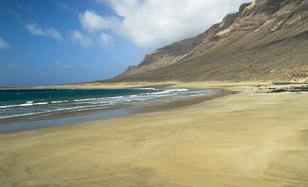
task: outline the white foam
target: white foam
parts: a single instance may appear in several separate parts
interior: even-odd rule
[[[96,98],[91,98],[87,99],[79,99],[73,100],[76,102],[88,101],[92,101],[98,99]]]
[[[34,103],[34,105],[45,105],[49,103],[47,102],[42,102],[38,103]]]
[[[0,106],[0,109],[8,108],[17,107],[33,106],[36,105],[45,105],[49,103],[47,102],[33,103],[33,101],[27,101],[26,103],[17,105],[12,105]]]
[[[123,96],[115,96],[115,97],[109,97],[109,98],[111,98],[111,99],[122,99],[123,98]],[[108,97],[107,98],[108,98]]]
[[[32,115],[36,114],[40,114],[38,113],[25,113],[27,114],[22,114],[7,116],[0,116],[0,119],[4,119],[16,117],[20,117]]]
[[[63,103],[63,101],[51,101],[52,105],[53,104]]]
[[[167,89],[169,90],[165,90],[160,92],[149,93],[148,95],[159,95],[166,94],[174,92],[185,92],[189,90],[187,89]]]
[[[160,89],[154,88],[135,88],[138,90],[158,90]]]

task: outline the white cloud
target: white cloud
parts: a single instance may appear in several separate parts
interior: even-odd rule
[[[0,39],[0,50],[9,48],[10,47],[9,43],[4,40],[1,38]]]
[[[31,24],[29,24],[25,26],[28,31],[29,32],[34,35],[44,36],[45,35],[44,31],[36,26],[37,25]]]
[[[34,34],[32,35],[42,36],[46,36],[54,39],[58,41],[61,41],[62,39],[62,35],[55,29],[51,27],[45,28],[41,28],[37,25],[35,24],[28,24],[26,25],[25,26],[25,27],[29,33]]]
[[[112,36],[109,35],[104,33],[101,33],[100,36],[101,45],[104,47],[110,47],[112,44],[113,40]]]
[[[90,32],[99,31],[109,29],[121,33],[131,39],[137,44],[141,46],[153,46],[162,45],[196,35],[206,30],[211,25],[219,21],[228,13],[237,11],[240,5],[245,2],[249,2],[252,0],[168,0],[97,0],[97,2],[108,2],[116,13],[116,14],[124,19],[120,20],[115,18],[112,19],[97,15],[94,11],[87,11],[80,16],[83,27]]]
[[[74,30],[74,32],[73,30],[71,34],[72,36],[72,40],[75,42],[77,42],[82,46],[86,48],[91,46],[92,45],[92,41],[91,41],[90,37],[83,33],[78,30]]]
[[[119,21],[117,18],[113,17],[104,17],[97,14],[93,11],[86,10],[84,13],[78,15],[83,28],[88,31],[91,32],[95,32],[107,29],[112,29],[116,28],[119,23]]]

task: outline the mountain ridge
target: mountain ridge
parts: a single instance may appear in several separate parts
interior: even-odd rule
[[[152,53],[145,56],[142,62],[138,65],[133,67],[129,67],[125,72],[113,79],[113,81],[164,81],[168,80],[183,81],[248,81],[305,80],[308,75],[308,0],[255,0],[252,2],[241,5],[238,12],[225,16],[222,22],[213,25],[206,31],[195,37],[189,38],[158,49]]]

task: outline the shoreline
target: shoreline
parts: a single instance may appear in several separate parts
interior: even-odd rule
[[[308,93],[268,93],[272,85],[220,85],[215,84],[211,86],[234,91],[239,91],[239,93],[208,100],[200,103],[172,109],[126,116],[100,121],[93,121],[71,126],[64,126],[17,133],[0,134],[0,181],[3,186],[81,186],[117,186],[121,187],[134,186],[166,186],[171,187],[194,186],[200,187],[207,186],[272,186],[276,187],[287,186],[308,186],[307,178],[308,166],[303,163],[308,163],[308,129],[307,125]],[[191,87],[202,87],[206,84],[194,83]],[[187,87],[188,83],[180,86]]]
[[[60,112],[52,114],[40,116],[34,116],[29,119],[29,117],[12,118],[0,120],[3,124],[0,127],[0,134],[28,131],[34,130],[42,128],[49,128],[62,126],[67,125],[74,125],[94,121],[99,121],[126,116],[152,112],[156,112],[165,111],[196,104],[209,100],[217,98],[236,93],[236,92],[223,89],[217,89],[210,89],[216,93],[208,95],[194,96],[196,97],[189,96],[175,100],[165,103],[148,103],[143,106],[138,106],[142,104],[134,106],[116,106],[111,108],[105,109],[99,109],[83,111],[69,112]],[[165,88],[164,86],[159,88]]]

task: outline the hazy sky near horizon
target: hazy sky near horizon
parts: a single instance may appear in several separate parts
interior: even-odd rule
[[[17,85],[38,85],[57,84],[92,81],[110,78],[124,71],[127,66],[139,64],[145,54],[155,49],[179,40],[196,35],[204,31],[211,25],[220,21],[226,14],[237,11],[240,5],[251,0],[128,0],[1,0],[0,5],[0,86]]]

